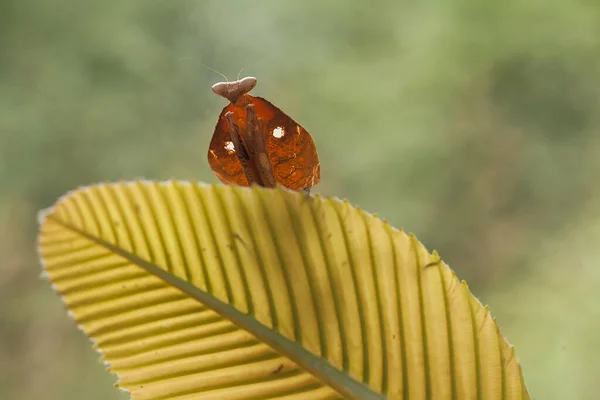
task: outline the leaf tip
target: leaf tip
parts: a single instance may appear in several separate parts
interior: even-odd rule
[[[51,284],[52,283],[51,280],[50,276],[46,270],[45,270],[44,266],[42,266],[42,270],[39,275],[39,279],[44,280]],[[42,261],[43,263],[43,260]]]
[[[116,388],[121,392],[127,394],[131,400],[131,392],[131,391],[125,387],[121,386],[120,381],[120,377],[116,374],[115,374],[117,377],[117,381],[112,385]]]
[[[37,222],[39,226],[42,226],[45,222],[48,216],[54,211],[55,208],[56,207],[52,206],[38,211],[37,216]]]

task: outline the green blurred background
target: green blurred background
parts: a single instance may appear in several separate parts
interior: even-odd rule
[[[260,82],[253,93],[268,98],[309,130],[316,141],[322,163],[322,181],[314,191],[341,197],[417,235],[430,250],[435,248],[492,312],[510,342],[515,346],[532,396],[537,399],[600,399],[600,188],[600,3],[593,0],[551,1],[361,1],[355,0],[283,1],[83,0],[0,0],[0,399],[125,399],[112,385],[114,378],[104,371],[89,343],[68,317],[55,293],[38,277],[40,270],[35,249],[36,211],[52,204],[58,196],[79,185],[140,177],[159,180],[174,178],[216,181],[207,165],[206,150],[224,100],[213,95],[209,86],[222,79],[199,64],[204,63],[233,78],[245,66],[244,75],[256,76]]]

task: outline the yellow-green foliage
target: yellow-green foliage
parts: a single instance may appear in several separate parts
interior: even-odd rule
[[[101,352],[111,371],[119,375],[119,386],[132,394],[134,399],[320,399],[338,398],[367,399],[529,399],[515,354],[488,313],[436,254],[430,255],[415,238],[344,202],[283,190],[171,182],[165,183],[139,183],[92,186],[67,195],[42,216],[39,243],[45,272],[73,316]]]

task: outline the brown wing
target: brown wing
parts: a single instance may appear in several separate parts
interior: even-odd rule
[[[212,170],[223,183],[230,184],[236,184],[244,186],[249,186],[249,184],[242,167],[233,147],[228,123],[224,115],[230,111],[234,113],[234,118],[240,125],[242,120],[240,116],[240,108],[230,104],[222,110],[220,115],[212,138],[209,146],[208,155],[209,164]],[[245,127],[245,110],[243,110],[243,127]]]
[[[245,144],[246,114],[245,106],[250,102],[254,105],[275,179],[279,184],[294,190],[300,190],[309,188],[317,184],[320,179],[320,165],[315,145],[309,133],[301,126],[278,108],[266,100],[246,94],[235,104],[229,104],[221,113],[209,149],[208,156],[209,164],[217,176],[225,183],[233,183],[247,186],[248,182],[235,152],[232,148],[229,127],[224,115],[229,111],[233,112],[234,120],[239,126],[242,133],[242,140]]]

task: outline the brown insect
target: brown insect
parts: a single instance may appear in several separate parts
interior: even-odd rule
[[[254,184],[266,187],[274,187],[279,184],[291,189],[308,191],[320,181],[320,165],[314,141],[305,129],[281,110],[263,98],[250,96],[248,93],[256,86],[256,78],[248,77],[232,82],[221,82],[213,85],[212,89],[214,93],[227,99],[230,103],[221,111],[208,151],[209,166],[223,183],[247,186]]]

